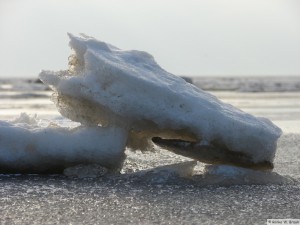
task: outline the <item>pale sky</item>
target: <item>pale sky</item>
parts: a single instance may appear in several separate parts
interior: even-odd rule
[[[41,70],[58,70],[67,68],[67,58],[72,53],[68,45],[67,31],[74,34],[84,33],[112,44],[123,49],[133,49],[146,51],[153,55],[158,63],[169,72],[180,75],[300,75],[300,0],[294,0],[127,0],[0,0],[0,77],[36,77]]]

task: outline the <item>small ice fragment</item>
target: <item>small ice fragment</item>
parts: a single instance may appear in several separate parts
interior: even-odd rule
[[[166,171],[166,172],[175,174],[180,177],[185,178],[192,177],[194,174],[194,169],[197,164],[197,161],[186,161],[188,162],[184,162],[168,165],[159,167],[152,170],[151,171],[155,173],[156,172]]]
[[[203,176],[200,180],[198,177],[198,181],[208,184],[225,185],[229,185],[252,184],[293,184],[297,182],[290,177],[286,176],[282,176],[275,172],[269,172],[253,170],[239,167],[224,165],[207,165],[205,167]]]
[[[135,173],[130,174],[130,177],[134,179],[140,180],[143,182],[154,184],[176,183],[180,182],[181,178],[186,178],[191,179],[194,174],[194,169],[198,162],[194,161],[188,161],[186,162],[182,162],[180,163],[163,166],[157,167],[152,169],[140,171]]]

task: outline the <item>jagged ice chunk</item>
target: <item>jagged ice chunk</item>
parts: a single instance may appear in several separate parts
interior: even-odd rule
[[[166,138],[175,138],[199,142],[199,145],[214,145],[221,149],[242,153],[248,156],[253,162],[268,161],[272,162],[275,155],[277,141],[282,131],[266,118],[255,117],[219,100],[214,96],[202,90],[161,68],[150,54],[137,50],[126,51],[90,37],[77,37],[69,34],[71,47],[76,53],[69,58],[70,70],[54,72],[43,70],[40,74],[40,79],[51,87],[56,93],[53,98],[61,114],[73,120],[84,124],[122,127],[128,131],[129,135],[128,146],[142,150],[148,147],[149,139],[155,136]]]

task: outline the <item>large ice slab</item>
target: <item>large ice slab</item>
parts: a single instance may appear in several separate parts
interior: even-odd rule
[[[23,113],[22,116],[14,121],[0,121],[0,173],[52,173],[61,172],[66,168],[80,164],[99,164],[108,168],[113,169],[121,168],[125,157],[124,153],[127,139],[127,133],[123,128],[109,127],[87,127],[81,126],[73,128],[67,128],[50,125],[46,127],[41,127],[35,118],[31,118]]]
[[[214,145],[221,149],[242,153],[248,156],[253,162],[268,161],[272,162],[275,155],[277,141],[282,131],[266,118],[257,118],[219,100],[214,96],[186,82],[181,78],[167,72],[159,66],[151,55],[145,52],[133,50],[127,51],[90,37],[77,37],[69,34],[71,47],[76,53],[69,58],[69,70],[55,72],[49,71],[41,71],[40,76],[41,80],[52,88],[56,93],[53,99],[62,115],[84,124],[100,124],[104,127],[108,124],[126,128],[130,134],[128,145],[134,148],[145,149],[148,143],[144,141],[155,136],[166,138],[176,138],[197,141],[201,145]]]

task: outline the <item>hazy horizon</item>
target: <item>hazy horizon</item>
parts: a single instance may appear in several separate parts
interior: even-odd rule
[[[68,57],[71,53],[68,43],[67,31],[74,34],[84,33],[112,44],[122,49],[135,49],[149,52],[163,68],[172,73],[185,76],[300,76],[300,2],[296,0],[254,0],[250,1],[242,0],[222,0],[202,1],[192,0],[186,1],[182,0],[148,1],[129,0],[125,1],[117,0],[106,1],[86,0],[71,1],[47,0],[1,0],[0,5],[0,77],[36,78],[40,70],[57,70],[66,69],[68,64]]]

